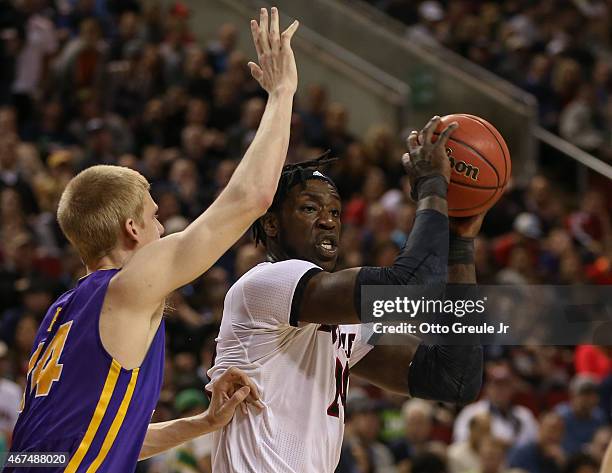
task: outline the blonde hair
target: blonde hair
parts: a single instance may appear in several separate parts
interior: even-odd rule
[[[125,220],[132,218],[139,224],[143,224],[142,216],[145,198],[150,186],[146,179],[138,172],[125,167],[106,165],[98,165],[83,170],[69,182],[60,199],[57,216],[60,227],[70,242],[77,250],[85,264],[95,262],[110,252],[116,245]]]

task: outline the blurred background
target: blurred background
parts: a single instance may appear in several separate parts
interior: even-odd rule
[[[389,266],[409,234],[416,209],[407,196],[400,160],[408,130],[421,127],[432,114],[475,113],[492,122],[507,139],[513,159],[513,181],[498,204],[489,212],[475,246],[478,278],[482,284],[612,284],[612,167],[612,2],[603,0],[413,1],[394,0],[358,1],[311,0],[303,2],[279,0],[283,26],[296,16],[302,24],[294,43],[301,81],[292,116],[288,163],[308,159],[329,148],[340,160],[326,171],[335,179],[344,201],[340,268],[364,265]],[[134,167],[149,179],[166,234],[182,230],[212,202],[226,184],[253,138],[267,99],[245,66],[254,56],[248,22],[264,3],[247,0],[162,1],[110,0],[0,0],[0,453],[9,447],[35,332],[50,303],[84,274],[82,263],[61,234],[55,218],[58,200],[68,180],[87,166],[104,163]],[[597,473],[604,450],[612,438],[612,348],[585,345],[576,347],[487,347],[485,380],[479,402],[463,407],[395,397],[353,379],[348,396],[346,434],[338,473]],[[225,293],[235,280],[265,257],[246,234],[215,266],[194,283],[173,294],[167,320],[167,356],[164,386],[154,422],[203,411],[208,403],[202,391],[212,359]],[[138,472],[210,472],[210,440],[205,437],[139,464]]]

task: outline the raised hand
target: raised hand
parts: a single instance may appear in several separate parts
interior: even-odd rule
[[[247,63],[252,75],[269,94],[276,92],[285,91],[295,94],[298,78],[294,55],[290,43],[293,35],[299,26],[299,21],[294,21],[281,35],[279,31],[279,16],[277,7],[272,7],[269,21],[267,9],[261,8],[259,25],[256,20],[251,20],[251,30],[258,57],[259,64],[252,62]]]
[[[434,116],[420,132],[413,130],[407,139],[408,153],[404,154],[402,158],[402,162],[408,176],[411,185],[413,197],[414,197],[417,184],[420,179],[437,175],[443,176],[448,184],[450,181],[450,175],[451,169],[446,150],[446,144],[451,134],[459,125],[455,122],[449,124],[439,135],[435,141],[433,141],[435,131],[438,127],[441,120],[439,116]]]

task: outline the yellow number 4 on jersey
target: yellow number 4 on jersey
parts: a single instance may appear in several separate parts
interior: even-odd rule
[[[38,362],[36,362],[44,343],[40,344],[32,356],[28,368],[28,374],[32,371],[31,384],[31,391],[36,387],[36,397],[48,395],[53,383],[59,380],[64,366],[58,362],[66,343],[67,337],[72,325],[73,321],[69,321],[59,327],[56,334],[49,344]]]

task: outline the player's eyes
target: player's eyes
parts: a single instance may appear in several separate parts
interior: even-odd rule
[[[340,216],[340,211],[337,209],[332,209],[331,212],[332,216],[336,218]]]
[[[303,205],[301,208],[301,210],[309,213],[311,212],[315,212],[317,210],[315,206],[311,205]]]

